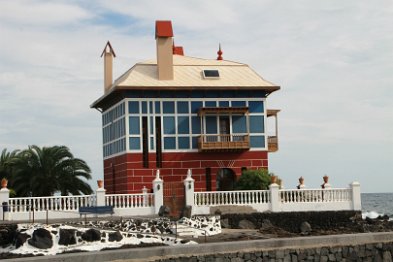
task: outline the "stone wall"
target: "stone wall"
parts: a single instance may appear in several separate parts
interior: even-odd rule
[[[322,247],[303,249],[290,249],[268,250],[264,250],[248,252],[222,253],[207,255],[182,256],[175,258],[158,259],[154,261],[166,262],[173,261],[175,262],[179,261],[218,261],[229,261],[233,262],[242,261],[286,261],[290,262],[305,261],[318,261],[322,262],[333,261],[383,261],[385,262],[392,261],[393,247],[393,242],[388,243],[383,243],[367,244],[351,246],[329,247]]]

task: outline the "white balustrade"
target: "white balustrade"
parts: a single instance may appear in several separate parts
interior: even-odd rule
[[[270,203],[270,194],[269,190],[255,190],[251,191],[227,191],[205,192],[194,192],[194,206],[209,206],[230,205],[240,205],[255,204]]]
[[[105,196],[105,201],[106,205],[113,206],[113,208],[132,208],[149,207],[153,207],[154,205],[154,194],[152,193],[147,193],[145,194],[110,194]]]
[[[12,213],[33,211],[77,211],[80,206],[94,206],[96,195],[83,195],[81,196],[63,196],[41,197],[19,198],[9,198],[9,212]]]

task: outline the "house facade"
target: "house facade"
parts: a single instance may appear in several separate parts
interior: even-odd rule
[[[278,110],[267,110],[267,101],[270,94],[280,89],[280,87],[262,78],[246,64],[224,60],[220,49],[216,60],[204,59],[185,56],[182,47],[174,46],[172,25],[170,21],[156,21],[155,33],[157,53],[155,59],[137,63],[117,79],[112,82],[112,60],[116,55],[108,41],[102,54],[104,61],[104,94],[90,106],[99,110],[102,114],[104,173],[104,183],[108,193],[139,193],[144,186],[149,187],[158,169],[164,182],[182,182],[187,174],[187,170],[191,169],[196,191],[231,190],[243,169],[268,168],[268,153],[278,151],[277,118]],[[267,123],[269,117],[273,117],[273,135],[268,134]]]

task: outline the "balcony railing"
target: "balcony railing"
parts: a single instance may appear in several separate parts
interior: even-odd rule
[[[268,136],[268,152],[274,152],[278,151],[278,137],[276,136]]]
[[[199,137],[198,144],[199,151],[233,151],[248,150],[250,147],[249,136],[248,134],[244,135],[222,134],[218,135],[202,135]]]

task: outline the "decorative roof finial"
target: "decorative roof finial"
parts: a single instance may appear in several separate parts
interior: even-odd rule
[[[218,55],[217,60],[223,60],[222,54],[224,53],[221,51],[221,45],[219,42],[219,49],[217,53]]]

